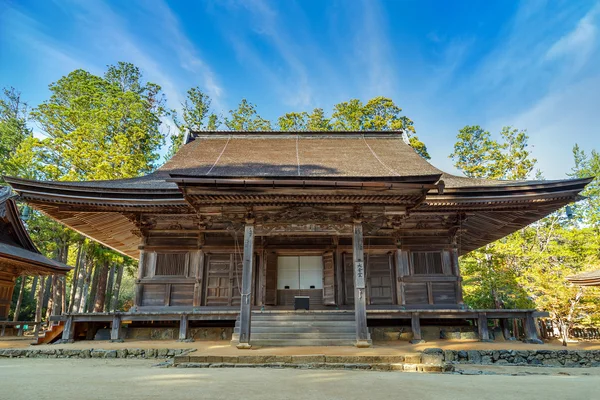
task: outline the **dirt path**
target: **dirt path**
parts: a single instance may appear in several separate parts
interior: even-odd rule
[[[488,400],[521,398],[530,400],[554,398],[565,399],[589,399],[596,398],[600,380],[599,375],[585,376],[474,376],[358,371],[251,369],[187,369],[151,367],[152,362],[136,360],[0,359],[0,379],[2,383],[2,391],[8,398],[21,399],[29,398],[70,400],[75,399],[177,399],[266,399],[387,399],[396,398],[425,400],[430,399],[484,399]]]

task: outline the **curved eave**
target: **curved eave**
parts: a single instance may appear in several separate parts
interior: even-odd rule
[[[35,272],[37,274],[42,274],[46,275],[53,274],[60,274],[64,275],[72,269],[72,267],[48,258],[38,253],[14,246],[2,243],[0,243],[0,260],[5,265],[13,266],[15,268],[19,271]]]
[[[95,207],[105,207],[118,211],[139,210],[158,210],[164,208],[186,208],[187,206],[182,194],[178,189],[131,189],[127,188],[85,187],[71,185],[63,182],[45,182],[9,177],[4,178],[21,197],[29,201]]]

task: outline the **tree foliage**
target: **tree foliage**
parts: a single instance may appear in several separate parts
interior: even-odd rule
[[[2,176],[15,174],[17,171],[17,167],[12,160],[14,154],[22,143],[32,136],[32,130],[27,126],[28,118],[28,105],[21,100],[21,93],[12,87],[3,89],[0,99],[0,184],[2,181]]]

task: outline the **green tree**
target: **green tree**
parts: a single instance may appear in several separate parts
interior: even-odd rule
[[[127,178],[141,175],[152,171],[158,158],[158,150],[165,140],[160,132],[161,118],[167,114],[164,105],[165,99],[158,84],[144,82],[139,68],[127,63],[109,66],[104,77],[96,76],[84,70],[76,70],[50,85],[51,97],[32,111],[31,115],[47,136],[37,146],[37,157],[45,173],[53,179],[68,180],[85,180]]]
[[[308,115],[307,126],[307,130],[312,131],[328,131],[332,129],[332,127],[329,119],[325,117],[325,114],[322,108],[315,108],[312,113]]]
[[[346,102],[339,103],[334,106],[331,123],[334,130],[361,131],[400,131],[407,136],[410,144],[420,156],[426,159],[430,159],[430,156],[424,143],[420,141],[416,135],[416,131],[412,120],[402,114],[402,109],[394,103],[391,99],[379,96],[369,100],[365,105],[359,99],[352,99]]]
[[[263,118],[256,112],[256,106],[245,99],[242,99],[237,109],[229,111],[230,117],[225,119],[225,124],[229,130],[236,131],[266,131],[271,130],[271,125],[270,121]]]
[[[21,98],[21,93],[14,88],[11,87],[2,89],[2,95],[0,98],[0,184],[2,181],[2,176],[7,175],[15,174],[17,167],[14,162],[13,157],[22,142],[32,137],[32,130],[27,126],[28,118],[28,106]]]
[[[596,177],[586,188],[582,194],[586,198],[574,207],[579,220],[596,228],[596,237],[600,236],[600,153],[594,149],[588,154],[576,144],[573,149],[574,161],[575,165],[572,170],[570,176],[576,178],[583,178]]]
[[[485,130],[478,125],[466,126],[459,131],[453,152],[450,156],[454,161],[454,165],[469,177],[512,180],[519,179],[526,179],[533,170],[536,162],[528,149],[528,136],[525,130],[520,130],[509,127],[503,127],[500,133],[500,141],[493,140],[489,131]]]
[[[278,118],[278,124],[279,130],[284,131],[301,131],[308,130],[309,115],[305,112],[289,112]]]
[[[216,130],[220,124],[218,117],[215,113],[211,111],[211,98],[198,87],[195,87],[188,90],[186,100],[181,104],[182,110],[182,115],[180,119],[176,110],[171,111],[172,119],[177,128],[177,132],[172,133],[170,137],[171,143],[168,151],[165,157],[167,160],[171,158],[183,144],[183,140],[188,131]]]

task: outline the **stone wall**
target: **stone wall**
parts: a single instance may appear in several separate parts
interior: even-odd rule
[[[134,348],[132,349],[104,350],[104,349],[11,349],[0,349],[0,357],[11,358],[80,358],[84,359],[89,358],[117,358],[160,359],[167,359],[189,353],[190,349],[170,349],[166,348],[154,349],[144,349]]]
[[[513,365],[551,366],[556,367],[600,367],[600,350],[456,350],[426,349],[423,354],[429,357],[435,357],[441,361],[448,363],[466,364]]]

